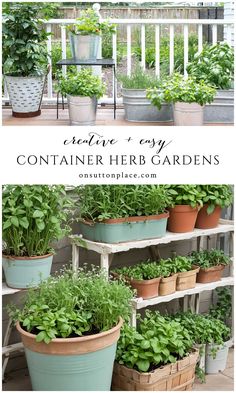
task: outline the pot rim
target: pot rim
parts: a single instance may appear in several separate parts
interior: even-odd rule
[[[200,205],[198,205],[194,207],[190,206],[192,205],[184,204],[180,204],[182,205],[176,205],[173,207],[168,207],[168,210],[171,211],[175,210],[176,211],[180,210],[181,212],[181,210],[186,211],[193,211],[191,212],[198,210],[196,211],[200,211],[201,209]]]
[[[41,255],[29,256],[31,257],[27,256],[19,256],[7,255],[3,253],[2,256],[4,258],[11,260],[32,260],[41,259],[45,259],[49,257],[54,255],[54,253],[50,253],[40,256]]]
[[[79,221],[86,225],[93,226],[96,224],[113,224],[120,223],[139,222],[144,221],[159,220],[170,217],[169,216],[169,212],[167,210],[166,212],[155,215],[143,216],[133,216],[120,218],[112,219],[114,218],[108,219],[106,219],[102,221],[94,221],[86,219],[82,219]]]
[[[200,272],[208,272],[215,271],[219,271],[224,269],[226,265],[220,264],[222,265],[218,265],[207,268],[204,268],[200,267]]]

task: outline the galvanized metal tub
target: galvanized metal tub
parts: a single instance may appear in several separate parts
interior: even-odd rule
[[[205,368],[206,374],[216,374],[220,371],[224,371],[226,367],[229,348],[229,342],[225,342],[224,345],[208,344],[206,346],[206,361]],[[213,356],[211,353],[212,349],[217,349],[216,356]]]
[[[70,34],[70,43],[71,47],[72,57],[77,60],[96,60],[99,44],[100,36],[98,35],[88,35],[74,34]]]
[[[124,89],[123,87],[122,91],[123,101],[125,113],[125,120],[133,122],[171,122],[173,119],[173,110],[171,104],[163,104],[161,110],[159,110],[153,105],[151,103],[146,97],[146,90],[142,89]]]
[[[41,113],[40,109],[43,92],[45,77],[45,75],[40,76],[24,77],[13,76],[9,75],[4,76],[12,107],[13,115],[15,117],[32,117],[40,115]]]
[[[67,97],[69,112],[70,124],[73,126],[91,126],[95,125],[96,117],[97,105],[97,101],[96,97],[89,97],[75,96],[67,95]]]
[[[174,122],[175,126],[199,126],[203,125],[203,108],[200,104],[195,103],[176,102],[174,105]]]
[[[228,90],[218,90],[216,96],[214,100],[211,104],[206,104],[205,108],[204,109],[204,122],[207,123],[234,123],[234,92],[233,88]]]

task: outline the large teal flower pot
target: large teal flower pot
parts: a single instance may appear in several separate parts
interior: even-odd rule
[[[20,327],[18,322],[17,329],[20,333],[24,346],[30,375],[33,389],[37,391],[109,391],[111,386],[112,375],[117,343],[123,321],[121,319],[117,326],[105,332],[89,336],[72,338],[58,339],[53,339],[48,345],[43,342],[37,343],[33,334],[27,332]]]
[[[144,217],[131,217],[116,219],[109,219],[102,222],[90,222],[84,221],[80,223],[80,230],[84,238],[94,241],[108,243],[116,243],[141,240],[162,237],[165,235],[166,231],[167,221],[169,213],[164,213],[162,214]]]
[[[22,289],[25,288],[34,287],[38,285],[40,281],[45,279],[49,277],[51,269],[53,256],[52,253],[44,256],[25,257],[7,256],[3,255],[2,260],[3,268],[6,280],[6,282],[9,287]]]

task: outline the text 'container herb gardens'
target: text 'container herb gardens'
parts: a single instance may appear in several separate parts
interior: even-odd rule
[[[114,32],[116,25],[110,24],[108,20],[101,22],[98,13],[93,9],[89,8],[88,10],[81,11],[81,16],[76,19],[76,23],[66,27],[69,32],[70,42],[72,55],[74,59],[79,60],[96,60],[97,57],[101,34]]]
[[[131,289],[119,282],[109,282],[103,272],[99,269],[94,268],[90,271],[80,269],[77,275],[71,271],[63,271],[54,277],[50,277],[39,285],[37,289],[31,289],[26,297],[23,309],[10,308],[10,314],[17,321],[17,328],[20,333],[25,349],[33,390],[46,391],[110,391],[111,380],[116,350],[116,344],[120,334],[120,329],[124,320],[129,320],[130,314],[130,302],[133,295]]]
[[[171,104],[164,103],[160,109],[153,105],[150,100],[146,96],[146,90],[150,88],[158,87],[159,82],[156,76],[151,75],[146,72],[139,67],[137,67],[130,76],[126,75],[121,75],[117,77],[121,81],[122,87],[122,93],[125,115],[125,120],[136,122],[165,122],[172,121],[173,117],[172,109]]]
[[[72,206],[66,195],[64,186],[32,185],[9,185],[3,187],[2,202],[2,220],[3,222],[2,233],[4,245],[3,256],[3,267],[7,285],[14,288],[23,288],[35,286],[42,280],[48,277],[51,269],[53,254],[52,241],[58,240],[67,234],[70,229],[67,225],[69,211]]]
[[[90,125],[91,126],[95,125],[97,108],[97,99],[103,96],[105,90],[105,86],[102,81],[100,77],[92,74],[92,70],[87,68],[83,68],[80,72],[76,73],[71,72],[66,75],[60,74],[58,83],[56,90],[62,94],[62,96],[67,97],[69,112],[70,124],[76,126],[86,126]]]
[[[98,242],[113,243],[146,239],[165,236],[166,228],[168,214],[165,209],[169,205],[170,201],[167,190],[164,187],[156,185],[97,185],[95,186],[89,185],[76,188],[79,196],[80,218],[80,230],[84,238]]]
[[[50,17],[58,6],[51,3],[37,3],[3,2],[3,67],[4,77],[12,106],[12,112],[14,117],[31,117],[40,115],[41,111],[41,104],[46,76],[47,71],[48,57],[46,42],[49,34],[46,32],[43,19],[51,18]]]

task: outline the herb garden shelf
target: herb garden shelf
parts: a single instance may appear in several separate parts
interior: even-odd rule
[[[216,228],[208,229],[195,229],[194,231],[185,233],[175,233],[167,232],[164,237],[145,240],[117,243],[101,243],[88,240],[79,235],[74,235],[70,236],[72,247],[72,265],[75,272],[79,266],[79,247],[94,251],[100,254],[100,266],[106,270],[108,276],[109,272],[109,268],[112,260],[113,254],[120,252],[125,252],[134,249],[144,248],[161,244],[167,244],[173,242],[191,240],[195,238],[197,239],[198,248],[200,249],[202,237],[209,237],[216,234],[218,243],[220,239],[220,235],[230,233],[230,248],[233,249],[233,236],[234,228],[233,221],[229,220],[221,219],[219,224]],[[136,325],[136,313],[139,309],[180,298],[184,298],[184,307],[186,310],[188,303],[192,311],[199,312],[200,292],[212,290],[221,286],[234,286],[233,269],[233,261],[230,267],[230,276],[224,278],[220,281],[214,282],[207,284],[197,284],[195,288],[182,291],[177,291],[171,295],[161,296],[146,300],[139,298],[133,300],[132,308],[133,308],[131,324],[134,326]]]

